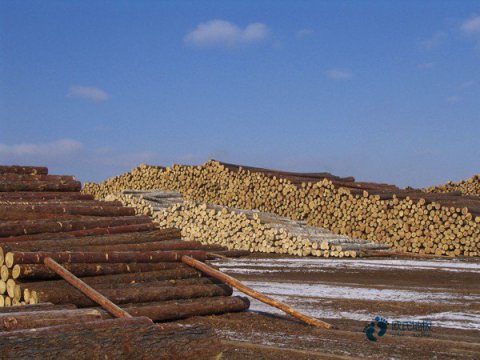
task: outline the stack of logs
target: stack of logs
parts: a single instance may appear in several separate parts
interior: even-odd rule
[[[133,207],[138,214],[150,215],[163,228],[181,228],[182,238],[192,241],[199,241],[204,244],[225,246],[231,249],[240,249],[255,252],[286,254],[299,256],[344,257],[354,257],[368,255],[370,250],[390,249],[389,245],[378,244],[334,234],[321,228],[308,226],[304,221],[293,220],[273,214],[266,213],[255,210],[244,210],[209,204],[198,204],[192,201],[184,201],[180,193],[151,191],[124,191],[123,194],[110,195],[105,199],[121,201],[123,205]]]
[[[97,306],[90,299],[75,289],[44,265],[44,260],[47,256],[62,264],[65,268],[132,314],[139,316],[146,316],[155,321],[172,320],[196,315],[215,314],[245,310],[249,307],[247,299],[231,296],[232,288],[180,262],[180,258],[185,255],[201,260],[224,255],[241,255],[245,252],[230,253],[225,247],[203,245],[199,242],[182,241],[180,231],[176,229],[158,229],[149,216],[136,216],[133,209],[123,207],[119,201],[108,202],[93,200],[92,196],[79,193],[80,184],[71,177],[47,175],[47,168],[0,167],[0,241],[0,307],[50,302],[59,305],[71,305],[81,308]],[[13,330],[15,326],[0,324],[6,330]],[[66,316],[62,321],[69,322]]]
[[[170,168],[153,167],[142,165],[131,172],[108,180],[101,184],[87,183],[84,188],[85,193],[91,194],[100,199],[127,189],[143,190],[154,189],[181,192],[186,199],[237,208],[258,210],[277,214],[295,220],[305,220],[309,225],[322,227],[338,234],[360,239],[389,244],[398,251],[425,254],[455,256],[480,256],[480,198],[475,196],[464,196],[459,192],[445,194],[425,193],[419,190],[402,190],[394,185],[356,182],[353,178],[341,178],[328,174],[295,174],[255,168],[247,168],[235,165],[210,161],[201,166],[187,166],[175,165]]]
[[[460,192],[464,195],[480,196],[480,174],[477,174],[468,179],[457,182],[450,181],[443,185],[439,185],[426,188],[425,191],[429,193],[445,193]]]

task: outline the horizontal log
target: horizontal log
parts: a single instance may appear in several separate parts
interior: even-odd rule
[[[116,304],[135,303],[139,303],[180,299],[185,299],[202,297],[225,296],[230,296],[233,290],[227,285],[211,285],[207,284],[205,285],[171,286],[149,287],[147,292],[144,287],[126,288],[102,289],[102,294]],[[71,291],[58,291],[54,292],[46,290],[40,290],[33,292],[31,296],[35,298],[36,302],[52,302],[58,304],[73,304],[79,307],[89,307],[98,305],[76,289],[68,289]]]
[[[217,315],[225,313],[246,311],[249,307],[250,302],[246,297],[230,296],[220,296],[216,297],[211,297],[181,300],[158,302],[153,302],[142,304],[126,304],[121,307],[134,316],[145,316],[155,321],[166,321],[177,320],[195,316]],[[111,318],[107,312],[102,312],[103,318]]]
[[[17,312],[0,314],[0,331],[9,331],[21,329],[39,328],[43,327],[67,324],[83,323],[102,319],[102,314],[96,309],[61,309],[55,310],[27,312]]]
[[[0,205],[0,217],[6,213],[17,212],[41,213],[58,214],[65,214],[91,216],[135,216],[135,209],[125,207],[103,206],[99,206],[77,205],[73,203],[71,204],[41,204],[37,205],[33,204],[16,204]]]
[[[6,212],[0,209],[0,221],[4,222],[9,221],[13,222],[18,221],[57,221],[74,220],[78,220],[82,218],[77,215],[65,214],[55,213],[51,214],[47,213],[42,213],[24,212],[14,211]]]
[[[14,174],[10,173],[2,174],[0,171],[0,182],[10,181],[21,182],[26,181],[30,181],[34,182],[36,181],[56,183],[65,182],[72,182],[76,181],[73,176],[65,175],[58,175],[36,174]]]
[[[171,269],[187,268],[184,264],[173,262],[161,262],[157,263],[115,263],[111,264],[105,263],[82,263],[64,264],[64,267],[75,275],[81,277],[82,277],[117,274],[132,273],[155,271]],[[31,280],[34,279],[38,280],[45,279],[55,279],[59,278],[57,274],[49,269],[43,264],[15,264],[10,272],[13,279]]]
[[[49,257],[58,262],[63,263],[115,263],[138,262],[152,263],[153,262],[163,262],[180,261],[182,256],[190,256],[196,259],[203,260],[207,260],[207,255],[205,251],[189,250],[184,251],[150,251],[142,252],[130,251],[118,252],[114,251],[98,252],[8,252],[5,256],[5,263],[10,269],[16,264],[42,264],[45,258]]]
[[[66,304],[58,305],[51,303],[38,303],[40,304],[26,305],[21,305],[13,307],[0,307],[0,314],[4,314],[20,312],[24,313],[27,312],[45,311],[56,310],[72,310],[78,308],[72,304]]]
[[[41,175],[47,175],[48,173],[48,168],[46,167],[32,166],[25,166],[13,165],[5,166],[7,165],[4,165],[0,166],[0,174],[25,174],[30,175],[28,174],[36,175],[34,174]]]
[[[145,222],[147,223],[128,225],[122,225],[106,227],[98,227],[82,230],[77,230],[62,232],[47,232],[29,235],[25,235],[4,237],[0,237],[0,243],[8,242],[31,241],[35,240],[58,239],[75,239],[81,237],[103,235],[124,234],[128,234],[146,231],[151,231],[159,227],[153,222]]]
[[[37,359],[91,359],[93,354],[96,359],[142,359],[146,360],[167,359],[208,359],[215,358],[221,351],[221,347],[213,332],[209,327],[193,325],[187,327],[174,324],[155,325],[147,318],[141,316],[136,318],[104,320],[85,323],[64,325],[0,333],[0,346],[2,350],[2,358],[10,360]]]
[[[2,242],[0,239],[0,247],[3,247],[4,251],[16,250],[21,251],[36,251],[52,249],[63,247],[69,248],[78,247],[100,246],[126,244],[157,242],[172,240],[179,240],[181,236],[180,231],[176,229],[164,229],[154,231],[133,233],[117,234],[102,236],[92,236],[62,239],[46,240],[19,241],[13,242]]]
[[[57,182],[39,181],[2,181],[0,184],[0,191],[3,192],[26,191],[67,191],[65,192],[80,191],[81,189],[81,183],[78,181],[61,181]]]
[[[84,230],[92,228],[120,226],[147,223],[151,223],[152,222],[150,218],[145,216],[124,216],[120,217],[107,217],[84,219],[58,221],[50,220],[33,220],[0,222],[0,237],[18,236],[18,235],[42,233],[53,232],[64,232],[78,230]]]
[[[76,191],[70,192],[56,192],[52,191],[48,192],[19,191],[15,192],[0,192],[0,201],[44,201],[61,200],[65,201],[82,200],[92,200],[94,199],[93,195],[80,193]]]

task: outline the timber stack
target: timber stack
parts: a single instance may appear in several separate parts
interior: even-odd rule
[[[97,304],[63,280],[43,263],[47,257],[60,263],[69,271],[86,283],[135,316],[145,316],[155,321],[173,320],[193,316],[242,311],[248,308],[248,300],[232,296],[232,288],[182,263],[180,258],[185,255],[202,261],[219,256],[240,256],[247,252],[230,252],[227,248],[216,245],[204,245],[197,241],[183,241],[179,229],[159,229],[149,216],[136,216],[134,209],[125,207],[118,201],[107,201],[94,200],[92,195],[80,193],[80,183],[70,176],[48,175],[48,169],[40,167],[1,166],[0,171],[0,307],[44,303],[52,303],[58,306],[74,306],[84,310],[75,310],[81,319],[85,313],[90,320],[93,309]]]
[[[86,183],[83,193],[94,195],[98,200],[127,189],[175,191],[179,192],[188,200],[231,207],[272,213],[295,220],[305,220],[308,225],[322,227],[336,234],[391,245],[395,250],[421,255],[480,256],[480,196],[464,195],[459,191],[444,193],[428,193],[413,189],[401,189],[394,185],[360,182],[351,177],[342,178],[326,173],[293,173],[228,164],[212,160],[201,166],[189,166],[175,165],[167,168],[142,165],[130,172],[110,179],[100,184]]]
[[[480,174],[477,174],[468,179],[457,182],[450,181],[443,185],[439,185],[426,188],[424,191],[428,193],[445,193],[460,192],[464,195],[480,196]]]
[[[120,201],[124,205],[135,209],[137,214],[152,216],[161,228],[177,228],[181,230],[183,240],[198,241],[204,244],[225,246],[231,250],[246,250],[253,252],[285,254],[299,256],[341,257],[350,257],[365,256],[373,250],[385,250],[390,249],[389,245],[374,243],[366,240],[352,239],[346,236],[334,234],[322,228],[309,226],[303,221],[293,220],[277,215],[256,210],[248,210],[232,208],[219,205],[196,203],[192,201],[185,201],[180,193],[176,192],[146,191],[126,191],[120,194],[106,196],[108,200]]]

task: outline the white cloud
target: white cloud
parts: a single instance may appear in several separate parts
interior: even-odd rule
[[[446,97],[448,98],[445,100],[449,103],[458,103],[460,101],[460,97],[455,95],[453,96]]]
[[[347,69],[331,69],[326,72],[326,76],[331,79],[339,81],[343,81],[350,80],[354,77],[351,71]]]
[[[296,37],[300,39],[308,37],[314,34],[313,30],[309,29],[300,29],[302,30],[298,30],[295,34]]]
[[[432,69],[434,67],[434,63],[432,62],[424,62],[426,63],[421,63],[417,65],[417,68],[420,69],[425,70]]]
[[[185,43],[192,45],[201,47],[216,46],[232,46],[240,44],[247,44],[259,42],[267,39],[270,35],[270,31],[266,25],[262,23],[254,23],[248,24],[244,29],[231,22],[217,19],[202,23],[197,26],[196,29],[186,34],[184,38]]]
[[[446,40],[447,36],[446,32],[440,31],[432,35],[433,36],[427,39],[423,39],[419,41],[419,46],[424,49],[427,50],[431,50],[438,47],[439,46]]]
[[[76,140],[70,139],[61,139],[56,141],[48,143],[25,143],[10,145],[0,144],[0,160],[9,162],[14,161],[37,161],[48,160],[58,158],[66,158],[79,153],[83,148],[83,144]]]
[[[480,33],[480,16],[475,16],[477,17],[474,17],[464,21],[461,25],[461,30],[466,34]]]
[[[67,96],[73,98],[84,98],[96,102],[102,102],[107,101],[111,96],[105,91],[95,87],[73,86],[69,88]]]

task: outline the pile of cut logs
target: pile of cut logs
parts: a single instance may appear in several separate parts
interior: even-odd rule
[[[457,182],[450,181],[443,185],[439,185],[426,188],[424,191],[431,193],[444,193],[461,192],[461,194],[465,195],[480,196],[480,174],[477,174],[468,179]]]
[[[287,217],[294,220],[305,220],[309,225],[322,227],[337,234],[391,245],[395,250],[425,255],[480,256],[480,197],[462,195],[460,191],[446,194],[426,193],[419,190],[408,189],[402,190],[394,185],[356,182],[352,177],[342,178],[324,173],[289,173],[272,170],[245,167],[212,161],[200,166],[187,166],[175,165],[169,168],[141,165],[130,173],[112,178],[100,184],[86,183],[83,191],[100,199],[127,189],[142,190],[157,189],[180,192],[188,200],[244,209],[254,209]]]
[[[80,183],[69,176],[49,176],[46,168],[15,167],[0,167],[0,307],[48,302],[58,305],[67,304],[82,308],[96,306],[90,299],[64,281],[44,264],[44,259],[48,257],[62,264],[69,271],[122,307],[128,308],[130,313],[157,321],[172,320],[196,315],[215,314],[248,309],[248,301],[240,297],[232,297],[232,288],[180,262],[180,258],[184,255],[201,260],[217,256],[246,254],[229,252],[225,247],[204,245],[195,241],[182,241],[180,231],[176,229],[158,229],[149,216],[136,216],[133,209],[124,207],[118,202],[95,201],[91,195],[79,194]]]
[[[306,225],[304,221],[293,220],[273,214],[261,212],[257,210],[245,210],[210,204],[198,204],[192,201],[184,201],[180,193],[172,192],[146,191],[125,191],[120,194],[106,196],[108,200],[120,201],[123,205],[133,207],[138,214],[151,215],[161,228],[181,228],[182,238],[192,241],[198,241],[204,244],[225,246],[230,249],[238,249],[256,252],[286,254],[300,256],[343,257],[355,257],[368,255],[371,250],[381,250],[390,249],[389,245],[374,243],[363,240],[357,240],[341,235],[337,235],[323,229]]]

